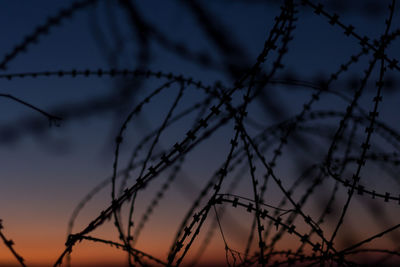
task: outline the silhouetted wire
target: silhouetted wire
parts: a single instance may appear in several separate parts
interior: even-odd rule
[[[380,199],[383,205],[387,202],[400,203],[400,195],[380,189],[368,181],[369,176],[361,171],[373,166],[395,183],[400,184],[397,174],[400,163],[400,135],[394,127],[378,119],[379,111],[383,107],[382,96],[390,87],[397,88],[395,77],[391,86],[388,72],[400,70],[397,59],[387,52],[389,47],[400,35],[400,29],[390,30],[395,12],[395,0],[389,6],[384,33],[376,39],[360,35],[353,25],[343,23],[346,19],[330,10],[336,10],[333,2],[318,4],[308,0],[262,1],[235,1],[240,5],[280,5],[280,13],[275,19],[256,60],[250,60],[246,50],[208,5],[196,0],[181,2],[202,31],[206,40],[215,46],[215,53],[196,52],[188,45],[175,39],[145,16],[134,1],[122,0],[116,3],[104,2],[107,13],[106,25],[112,33],[112,38],[106,35],[94,7],[99,1],[87,0],[73,3],[39,26],[0,60],[0,67],[4,69],[19,55],[51,29],[83,8],[92,8],[91,27],[97,41],[112,68],[104,69],[34,71],[22,73],[1,73],[0,79],[14,80],[18,78],[114,78],[114,92],[104,97],[99,97],[73,105],[58,105],[48,112],[14,95],[2,93],[0,97],[8,98],[45,116],[51,125],[86,117],[98,115],[102,112],[115,112],[113,129],[118,128],[115,141],[112,175],[99,183],[78,203],[69,220],[65,250],[59,256],[54,265],[70,264],[70,255],[78,242],[98,242],[126,251],[129,266],[146,266],[154,264],[169,266],[180,266],[194,248],[194,243],[203,238],[190,264],[198,263],[218,231],[223,241],[226,264],[236,266],[324,265],[328,264],[349,266],[361,264],[356,255],[383,254],[382,258],[374,262],[383,264],[400,255],[396,249],[382,249],[373,247],[373,242],[382,237],[387,237],[397,244],[399,240],[398,229],[400,225],[384,210],[377,212],[381,204],[367,204],[365,198]],[[285,65],[295,34],[299,10],[310,16],[322,16],[332,27],[341,29],[344,35],[359,42],[360,51],[352,55],[326,78],[321,77],[314,81],[307,80],[297,71],[290,73]],[[180,220],[165,261],[135,247],[158,205],[167,201],[167,190],[183,187],[199,194],[188,198],[188,209]],[[189,153],[223,128],[230,129],[229,146],[219,166],[199,189],[189,181],[175,181],[178,176],[190,177],[184,171]],[[152,100],[179,87],[177,94],[155,130],[146,132],[130,151],[126,166],[121,168],[123,141],[128,138],[127,128],[133,123],[138,123],[144,106],[156,105]],[[218,82],[203,81],[177,74],[153,71],[150,67],[153,54],[152,44],[156,44],[176,57],[227,76],[231,86]],[[352,209],[350,205],[356,194],[370,215],[378,214],[374,220],[383,230],[352,237],[352,241],[344,247],[335,243]],[[107,186],[111,188],[111,202],[88,224],[76,233],[72,233],[75,222],[89,201]],[[2,141],[11,142],[30,132],[44,133],[47,128],[41,120],[28,116],[29,125],[16,120],[1,129]],[[297,88],[313,91],[296,114],[290,114],[294,106],[280,99],[267,89],[272,86],[278,88]],[[137,212],[138,194],[156,179],[164,179],[138,220],[134,219]],[[191,120],[189,128],[175,144],[166,148],[162,146],[165,131],[178,123]],[[108,221],[114,222],[121,243],[88,235]],[[361,66],[364,70],[362,79],[351,85],[352,92],[345,91],[342,83],[352,83],[351,69],[368,57],[370,61]],[[231,244],[229,232],[224,229],[228,220],[231,226],[247,236],[239,249]],[[184,104],[183,92],[191,89],[201,92],[201,99],[178,112],[178,107]],[[346,107],[344,111],[331,108],[319,111],[316,106],[329,97],[342,101]],[[15,251],[12,240],[5,237],[0,219],[0,236],[7,248],[21,265],[25,266],[24,259]],[[127,16],[127,26],[132,32],[131,37],[125,38],[120,30],[116,15],[117,9]],[[280,173],[280,163],[290,158],[296,166],[293,179]],[[124,69],[119,66],[119,60],[134,47],[134,67]],[[240,207],[251,215],[245,221],[250,227],[248,233],[237,221]],[[257,100],[264,113],[271,115],[272,124],[252,112]],[[371,92],[370,86],[375,90],[372,107],[365,109],[361,98]],[[266,198],[273,188],[281,195],[275,204],[269,204]],[[296,249],[292,251],[279,249],[286,237],[291,239]],[[159,82],[142,97],[139,93],[147,82]],[[350,2],[343,3],[342,12],[355,12]],[[243,183],[250,191],[247,196],[237,192]],[[368,85],[379,68],[376,86]],[[317,201],[318,210],[310,213],[307,208]],[[337,216],[328,216],[344,202]],[[382,4],[375,3],[379,14],[383,13]],[[319,199],[318,190],[324,194],[327,199]],[[127,216],[126,232],[123,223],[125,212]],[[129,204],[127,213],[123,208],[123,204]],[[213,208],[215,216],[209,214]]]

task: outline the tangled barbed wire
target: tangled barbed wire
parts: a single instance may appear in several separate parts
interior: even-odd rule
[[[73,265],[73,256],[79,242],[100,243],[125,252],[127,266],[163,265],[172,266],[202,264],[206,262],[231,266],[271,266],[312,265],[355,266],[365,264],[389,265],[400,263],[398,207],[400,201],[398,176],[400,140],[396,107],[386,96],[396,96],[399,64],[396,58],[398,10],[395,0],[369,3],[377,8],[378,36],[362,35],[357,26],[347,23],[355,3],[336,3],[344,15],[334,13],[336,1],[330,1],[325,5],[310,0],[260,1],[174,1],[201,31],[198,35],[191,26],[181,26],[195,32],[180,42],[174,29],[163,29],[163,21],[146,12],[146,4],[128,0],[112,1],[87,0],[74,2],[38,26],[0,60],[2,82],[12,83],[18,80],[44,81],[57,78],[61,84],[64,80],[107,79],[112,82],[112,91],[104,96],[93,96],[81,102],[60,104],[48,110],[7,92],[0,95],[39,113],[41,117],[26,115],[0,128],[0,140],[3,144],[20,141],[22,137],[32,134],[45,135],[53,125],[63,128],[67,124],[85,118],[113,114],[111,132],[113,144],[111,176],[106,175],[77,205],[69,220],[65,248],[58,256],[53,266]],[[89,12],[91,31],[106,60],[109,67],[64,69],[44,71],[12,72],[12,63],[61,24],[84,10]],[[249,30],[230,28],[215,14],[230,6],[242,10],[249,8],[273,7],[274,17],[262,18],[268,30],[253,40],[263,43],[243,45],[235,38]],[[298,55],[319,52],[310,50],[318,38],[317,32],[305,37],[309,19],[325,25],[334,58],[325,52],[307,58],[313,68]],[[76,221],[94,197],[107,189],[108,204],[84,227],[76,230]],[[6,237],[6,217],[0,223],[0,238],[22,267],[27,265],[13,241]],[[156,242],[165,244],[164,251],[155,253],[146,251],[143,245],[151,235],[157,235],[160,228],[171,240],[159,235]],[[117,234],[111,239],[96,236],[96,231],[111,222]],[[184,203],[175,203],[177,191],[185,195]],[[196,51],[201,45],[201,40],[213,48]],[[342,38],[349,42],[349,50],[341,49]],[[157,71],[167,60],[171,69]],[[159,8],[173,4],[154,1]],[[374,221],[374,226],[364,225],[363,220]],[[123,24],[119,19],[123,14],[127,19]],[[127,28],[132,36],[126,37]]]

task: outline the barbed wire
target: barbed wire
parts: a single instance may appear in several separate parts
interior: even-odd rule
[[[201,31],[205,40],[214,50],[200,49],[187,40],[181,40],[141,9],[141,4],[126,0],[112,2],[86,0],[75,2],[50,17],[19,41],[0,61],[0,81],[13,85],[19,80],[37,83],[72,81],[76,84],[108,80],[115,90],[108,94],[73,104],[53,104],[52,108],[42,108],[29,99],[0,91],[1,96],[40,114],[40,118],[28,114],[0,128],[0,143],[19,142],[21,136],[50,131],[46,121],[62,130],[66,123],[111,112],[117,114],[110,132],[113,136],[111,176],[107,175],[80,200],[69,219],[65,246],[53,266],[71,265],[78,242],[102,244],[125,253],[127,266],[164,266],[195,265],[207,260],[207,249],[221,241],[220,260],[228,266],[264,266],[317,265],[352,266],[364,264],[366,259],[373,260],[372,254],[383,255],[375,263],[400,262],[398,223],[395,215],[400,204],[398,171],[400,166],[400,131],[392,121],[398,117],[395,110],[386,119],[388,103],[382,99],[387,94],[397,95],[399,63],[394,51],[399,34],[396,0],[376,3],[385,28],[378,37],[362,35],[362,27],[346,23],[355,10],[353,4],[345,4],[338,15],[333,1],[323,4],[308,0],[256,1],[216,1],[212,4],[195,0],[178,2],[181,10]],[[112,12],[120,12],[126,16],[126,24],[110,37],[105,33],[100,18],[90,22],[98,43],[105,52],[111,67],[65,69],[23,72],[8,69],[17,57],[22,59],[32,44],[41,45],[42,36],[58,30],[62,21],[71,19],[76,12],[86,9],[95,14],[102,8],[113,9],[108,18],[109,27],[115,30],[121,23]],[[321,66],[330,65],[334,70],[315,79],[308,79],[302,69],[290,69],[297,48],[296,37],[304,16],[318,19],[350,40],[352,51],[335,51],[346,59],[336,66],[321,57]],[[249,51],[231,30],[213,9],[219,5],[234,6],[234,2],[239,6],[279,6],[278,14],[268,24],[258,51]],[[174,222],[174,229],[165,228],[172,240],[158,240],[169,245],[164,254],[153,254],[140,247],[155,223],[164,228],[164,221],[157,221],[157,215],[167,204],[169,210],[179,209],[182,213]],[[207,78],[182,68],[181,75],[175,70],[184,63],[159,72],[151,62],[166,51],[176,59],[211,72],[222,79]],[[109,190],[107,203],[93,219],[76,230],[77,221],[92,200],[104,190]],[[28,266],[29,261],[16,252],[14,242],[6,236],[0,219],[0,237],[7,250],[21,266]],[[373,229],[362,228],[356,204],[366,208],[365,217],[371,217],[379,226]],[[187,210],[169,203],[178,189],[191,192],[184,204]],[[96,230],[112,223],[117,233],[113,240],[96,236]],[[189,176],[198,176],[193,169],[197,163],[211,175],[198,181],[191,181]],[[138,139],[132,132],[146,115],[149,122]],[[117,64],[126,53],[134,54],[134,67]],[[211,152],[206,148],[200,162],[192,163],[192,155],[208,145],[212,146]],[[122,37],[124,29],[131,31],[128,38]],[[384,239],[384,247],[379,246],[378,239]],[[372,170],[379,171],[379,182]],[[373,210],[381,209],[378,219]]]

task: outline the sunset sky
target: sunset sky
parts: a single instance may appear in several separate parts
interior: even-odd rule
[[[18,73],[125,69],[141,68],[184,76],[211,86],[220,81],[229,88],[236,81],[227,71],[228,60],[238,64],[238,68],[246,69],[255,63],[280,9],[275,1],[196,1],[206,6],[210,16],[223,26],[229,43],[241,49],[224,58],[224,51],[209,38],[188,5],[179,0],[163,1],[132,1],[140,17],[177,44],[182,44],[195,54],[207,54],[215,64],[206,67],[190,57],[180,56],[157,40],[156,34],[149,40],[147,61],[137,55],[143,51],[140,35],[132,25],[128,13],[118,2],[101,0],[95,5],[90,5],[75,12],[71,18],[63,18],[59,25],[50,27],[48,34],[42,35],[7,63],[7,68],[0,71],[0,93],[12,95],[62,119],[59,126],[50,125],[45,116],[8,98],[0,98],[0,175],[0,215],[4,235],[15,242],[14,247],[29,266],[52,266],[65,248],[68,224],[74,209],[90,190],[112,176],[117,134],[129,112],[151,92],[167,81],[153,77],[137,79],[92,75],[73,78],[69,76],[31,77],[7,79],[1,75]],[[177,230],[188,209],[212,175],[220,168],[228,155],[235,125],[231,120],[189,153],[179,174],[143,229],[135,248],[166,261]],[[316,83],[334,72],[361,49],[358,40],[344,35],[341,28],[331,26],[326,18],[314,14],[310,8],[298,6],[296,28],[283,61],[285,68],[274,76],[277,80],[287,77]],[[0,11],[0,61],[38,27],[72,4],[72,1],[3,1]],[[342,249],[399,223],[398,203],[356,195],[336,243]],[[256,125],[269,126],[297,115],[313,92],[308,88],[277,86],[266,86],[266,101],[254,101],[249,107],[249,116]],[[321,163],[329,148],[332,132],[339,124],[339,118],[321,120],[321,130],[308,136],[309,151],[292,143],[277,163],[276,173],[288,189],[300,175],[301,164]],[[177,83],[154,97],[130,123],[120,150],[118,171],[123,170],[129,161],[132,151],[141,139],[161,125],[180,89]],[[339,14],[345,25],[351,24],[361,36],[378,37],[384,32],[388,8],[371,10],[371,6],[359,8],[353,3],[332,4],[329,0],[326,10]],[[83,241],[73,248],[72,266],[127,265],[127,253],[105,244]],[[231,247],[243,252],[253,218],[245,209],[228,207],[225,216],[220,220]],[[399,183],[388,174],[399,170],[392,166],[388,169],[368,163],[362,174],[367,189],[399,196]],[[81,211],[74,225],[73,233],[81,231],[111,204],[111,186],[110,182]],[[162,134],[153,154],[169,149],[182,140],[195,121],[197,114],[192,114],[175,123]],[[379,119],[396,131],[400,130],[397,108],[400,104],[399,93],[388,85],[383,89],[384,103],[379,110]],[[352,99],[352,82],[361,80],[372,53],[361,58],[331,89]],[[169,168],[137,195],[134,218],[138,221],[170,173]],[[304,208],[316,221],[334,185],[334,180],[329,180],[316,190]],[[225,263],[225,249],[221,231],[217,229],[207,249],[199,261],[205,264],[212,262]],[[194,86],[187,86],[174,115],[207,98],[206,94]],[[312,110],[332,110],[345,112],[348,102],[336,94],[326,94]],[[347,195],[347,188],[339,187],[336,205],[323,226],[328,236],[332,233]],[[118,242],[118,233],[111,219],[94,231],[91,236]],[[360,106],[367,111],[371,110],[379,68],[372,73],[366,94],[360,100]],[[251,178],[248,171],[233,193],[253,199]],[[275,184],[270,183],[265,199],[266,203],[277,206],[284,195]],[[375,247],[400,251],[395,245],[400,233],[398,229],[392,236],[376,240]],[[282,250],[296,250],[300,244],[298,237],[285,235],[276,246]],[[19,266],[11,253],[0,241],[0,266]],[[383,152],[398,151],[396,146],[378,136],[374,141]],[[399,42],[396,38],[386,51],[392,58],[400,58]],[[182,264],[191,264],[201,243],[196,241]],[[300,185],[293,196],[299,201],[310,184],[311,179]],[[203,240],[215,216],[213,209],[198,239]],[[280,137],[272,136],[272,146],[264,156],[270,160]],[[399,80],[397,71],[388,71],[385,77],[397,86]],[[398,5],[395,9],[391,30],[395,31],[400,23]],[[122,208],[123,226],[125,230],[129,206],[125,204]],[[266,171],[258,160],[256,173],[261,179]],[[298,231],[306,233],[310,229],[298,218]],[[150,144],[140,152],[138,159],[144,159]],[[139,168],[127,184],[133,186]],[[265,70],[271,69],[272,62],[266,59]],[[255,126],[249,131],[255,136],[260,130]],[[234,95],[235,104],[242,100],[242,95]],[[359,130],[360,140],[364,138],[364,130]],[[236,172],[246,163],[237,164]],[[321,134],[329,130],[328,138]],[[253,251],[258,246],[254,240]],[[279,231],[272,226],[272,233]],[[267,101],[272,107],[265,108]],[[284,209],[294,208],[287,204]]]

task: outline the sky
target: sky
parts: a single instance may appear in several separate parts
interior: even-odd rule
[[[0,11],[0,60],[7,68],[0,70],[0,178],[0,217],[3,226],[2,233],[15,243],[14,248],[25,260],[27,266],[52,266],[65,248],[70,219],[76,207],[94,187],[104,183],[104,187],[96,193],[79,213],[73,226],[72,233],[78,233],[111,204],[111,179],[114,169],[117,137],[131,111],[157,88],[163,88],[128,122],[118,154],[118,173],[127,167],[135,147],[142,145],[134,162],[140,163],[152,150],[153,157],[146,166],[156,165],[162,154],[184,139],[187,132],[219,101],[214,97],[207,102],[208,94],[196,85],[200,80],[204,86],[223,85],[222,89],[231,88],[255,63],[280,11],[280,1],[236,0],[196,1],[206,12],[202,14],[195,5],[179,0],[124,1],[132,4],[121,4],[117,1],[77,1],[83,5],[75,10],[72,1],[3,1]],[[267,128],[266,139],[258,142],[268,162],[273,158],[282,134],[275,125],[299,114],[321,80],[327,79],[362,48],[355,36],[346,36],[342,27],[330,25],[326,17],[315,14],[310,6],[297,5],[296,19],[286,53],[282,59],[283,68],[277,70],[272,80],[249,105],[245,125],[252,138]],[[215,130],[187,154],[176,177],[169,178],[174,168],[168,168],[139,191],[135,202],[133,232],[137,229],[145,211],[167,179],[173,179],[168,189],[151,214],[135,244],[136,248],[165,261],[181,221],[208,181],[227,159],[235,133],[235,123],[231,120]],[[307,192],[318,173],[317,167],[303,179],[299,178],[308,166],[322,163],[330,147],[334,133],[373,56],[369,53],[350,66],[312,108],[310,112],[338,112],[308,120],[283,149],[274,172],[287,190],[297,179],[299,184],[294,190],[293,197],[297,202],[309,195],[303,210],[317,221],[336,185],[334,179],[327,179],[312,192]],[[372,191],[398,197],[399,184],[396,178],[399,145],[398,140],[398,71],[388,69],[384,75],[383,102],[379,107],[379,120],[391,129],[378,126],[371,138],[373,152],[378,154],[378,160],[369,160],[361,172],[362,184],[368,192],[353,198],[335,243],[341,250],[399,223],[393,215],[399,210],[396,200],[371,199]],[[183,262],[187,266],[195,259],[208,230],[215,227],[209,246],[199,259],[200,263],[216,262],[226,264],[226,245],[243,255],[254,215],[225,203],[226,209],[211,209],[199,236]],[[332,14],[337,13],[345,25],[353,25],[357,34],[374,39],[384,33],[389,1],[351,1],[326,1],[325,9]],[[112,246],[85,240],[76,245],[71,255],[71,266],[128,265],[127,253]],[[252,178],[245,153],[242,161],[234,163],[221,192],[238,195],[245,204],[254,200]],[[380,60],[377,62],[354,114],[362,116],[373,110],[373,99],[376,94]],[[290,202],[279,206],[283,194],[277,184],[270,179],[264,200],[265,207],[271,214],[280,206],[285,220],[293,213]],[[320,226],[328,236],[332,234],[346,200],[348,188],[339,183],[332,211]],[[352,119],[336,154],[338,158],[345,149],[351,126],[355,128],[350,154],[360,158],[365,125]],[[121,243],[118,232],[111,219],[98,227],[90,236]],[[400,233],[396,230],[370,244],[371,248],[400,251],[396,244]],[[276,243],[275,251],[296,250],[301,243],[298,237],[286,234]],[[18,266],[18,262],[4,243],[0,241],[0,266]],[[152,132],[156,133],[167,117],[172,121],[159,136],[153,150],[151,145],[155,136],[143,145],[143,138]],[[185,86],[176,81],[164,88],[168,72],[194,82]],[[261,181],[267,171],[253,150],[256,177]],[[269,54],[261,69],[265,74],[270,71],[279,54],[275,51]],[[398,40],[394,39],[385,50],[389,58],[399,58]],[[122,76],[123,69],[151,71],[150,75],[140,74],[136,78]],[[390,32],[396,32],[399,24],[399,5],[395,5]],[[299,232],[306,233],[311,229],[300,217],[293,220]],[[358,167],[353,161],[343,172],[342,180],[349,179]],[[126,229],[130,205],[125,203],[121,210],[122,226]],[[127,189],[134,185],[142,164],[130,172]],[[232,95],[232,102],[235,107],[243,102],[243,90]],[[35,42],[23,41],[42,28]],[[50,120],[41,111],[62,118],[58,121]],[[251,252],[257,252],[257,240],[253,239]],[[15,75],[21,73],[37,73],[37,77]],[[219,119],[212,119],[208,127],[216,126]],[[187,115],[175,121],[171,118],[182,113]],[[271,225],[269,231],[276,234],[279,229]],[[117,192],[123,179],[117,178]],[[187,113],[195,104],[201,107]],[[119,75],[108,75],[113,68]],[[70,17],[61,11],[72,10]],[[72,78],[71,71],[77,71],[77,76]],[[308,246],[304,249],[310,254],[312,248]],[[203,18],[213,21],[209,26]],[[270,221],[264,220],[265,229]],[[155,74],[162,72],[161,79]]]

